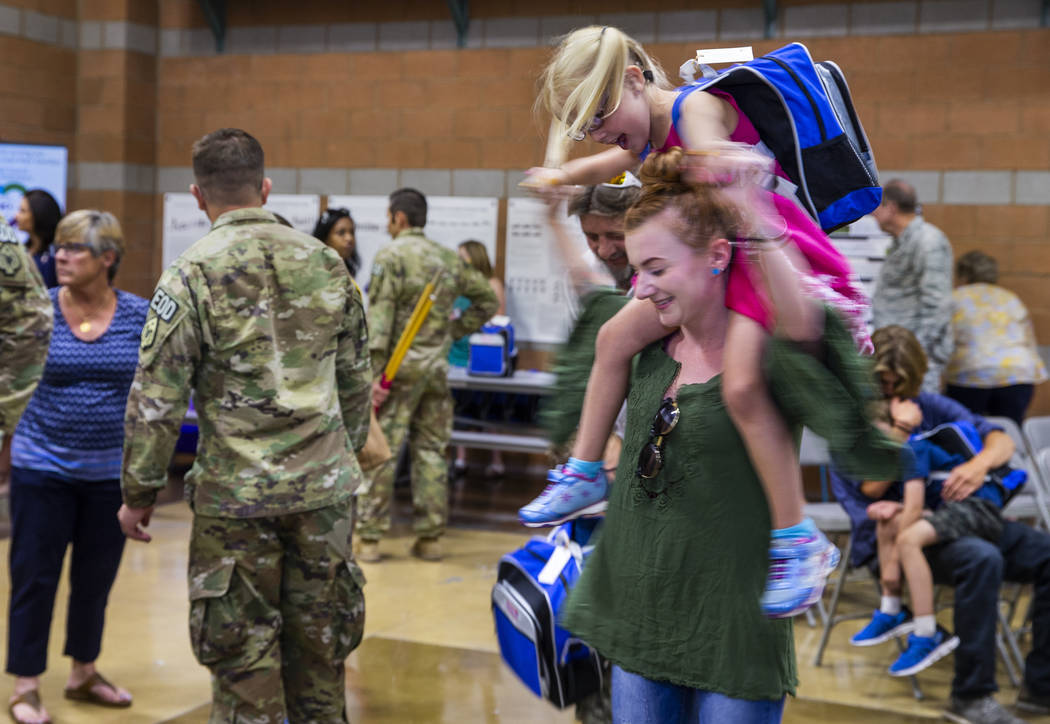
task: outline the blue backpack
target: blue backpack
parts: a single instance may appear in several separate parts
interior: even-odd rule
[[[814,63],[807,48],[800,43],[791,43],[764,56],[717,72],[703,65],[704,77],[685,87],[691,90],[715,88],[729,94],[755,127],[761,139],[797,188],[794,192],[801,204],[825,231],[829,232],[852,222],[876,208],[881,200],[881,189],[871,148],[853,105],[848,87],[841,69],[831,61]],[[683,77],[688,77],[688,62],[683,68]]]
[[[546,537],[535,536],[521,548],[502,557],[497,569],[497,581],[492,590],[492,608],[500,652],[505,663],[533,693],[560,708],[564,708],[599,690],[602,683],[602,666],[597,652],[562,627],[558,621],[559,614],[592,549],[587,543],[597,521],[571,521],[556,528]]]

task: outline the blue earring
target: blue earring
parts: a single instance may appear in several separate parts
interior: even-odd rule
[[[717,268],[712,268],[711,272],[713,273],[711,274],[716,276],[721,273],[721,269]]]

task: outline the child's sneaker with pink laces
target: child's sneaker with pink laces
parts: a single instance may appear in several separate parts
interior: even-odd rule
[[[791,535],[779,535],[776,531],[770,546],[770,564],[765,591],[760,602],[765,615],[772,618],[790,617],[802,612],[817,601],[823,592],[826,580],[839,564],[841,555],[838,550],[808,518],[794,528]]]
[[[519,518],[526,527],[536,527],[557,525],[578,517],[596,515],[603,513],[607,506],[608,482],[604,471],[599,470],[595,477],[589,478],[562,465],[548,472],[548,484],[543,492],[534,500],[519,510]]]

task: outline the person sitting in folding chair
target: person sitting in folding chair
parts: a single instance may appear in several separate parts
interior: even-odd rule
[[[946,715],[956,722],[1020,724],[1021,720],[1008,713],[992,696],[998,688],[995,679],[996,627],[1000,585],[1005,581],[1034,584],[1033,646],[1025,661],[1024,684],[1017,700],[1018,708],[1050,715],[1050,536],[1023,523],[1005,519],[998,545],[971,535],[924,549],[936,582],[954,587],[954,628],[961,640],[954,654],[955,674]],[[979,487],[989,471],[1009,461],[1015,449],[1012,441],[1000,428],[943,395],[918,392],[926,369],[925,355],[914,336],[901,327],[886,327],[873,333],[876,367],[885,396],[914,399],[923,413],[919,431],[926,432],[946,422],[970,421],[982,439],[983,449],[971,459],[955,467],[942,489],[945,499],[963,499]],[[875,501],[860,491],[860,484],[831,471],[832,490],[853,521],[851,564],[856,567],[872,563],[876,547],[875,522],[867,518],[867,506]]]
[[[869,647],[911,630],[907,648],[888,670],[892,676],[911,676],[925,669],[957,647],[960,639],[936,624],[932,572],[923,555],[923,548],[972,535],[997,544],[1002,533],[1002,507],[1019,489],[1027,477],[1026,472],[1005,467],[993,471],[980,488],[963,500],[945,500],[941,495],[943,485],[953,468],[972,458],[983,447],[977,429],[968,422],[946,423],[928,432],[910,434],[922,421],[922,411],[914,401],[895,398],[880,405],[876,423],[890,436],[907,445],[914,460],[913,476],[903,484],[903,504],[892,500],[880,500],[868,506],[868,517],[875,520],[883,597],[891,602],[896,615],[876,610],[870,623],[852,637],[851,644]],[[861,484],[861,492],[872,498],[882,498],[894,483],[867,481]],[[900,578],[902,570],[907,580],[915,616],[900,604]],[[931,511],[924,516],[924,506]]]

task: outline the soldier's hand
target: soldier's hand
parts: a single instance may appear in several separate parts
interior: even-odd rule
[[[123,503],[117,514],[122,532],[130,539],[148,543],[152,540],[151,536],[143,529],[149,525],[151,515],[153,511],[153,506],[142,508],[132,508]]]
[[[390,389],[383,387],[380,381],[376,380],[373,384],[372,389],[372,402],[376,409],[382,406],[389,395]]]

